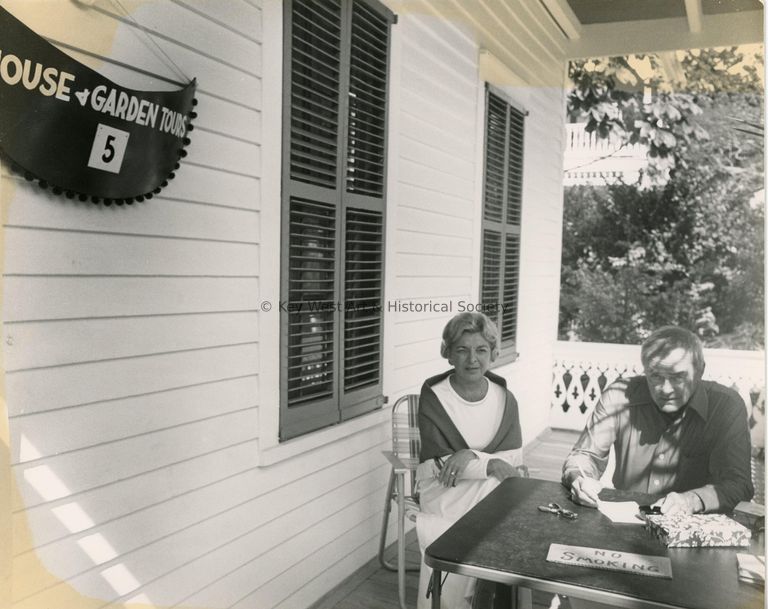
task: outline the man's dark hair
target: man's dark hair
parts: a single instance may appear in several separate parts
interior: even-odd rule
[[[694,333],[686,329],[675,326],[664,326],[653,332],[643,343],[641,349],[641,361],[645,368],[651,360],[664,357],[675,349],[682,348],[693,356],[693,365],[698,378],[702,376],[705,366],[702,343]]]

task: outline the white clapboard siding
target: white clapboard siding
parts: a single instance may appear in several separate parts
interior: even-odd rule
[[[174,179],[167,188],[162,189],[162,196],[173,199],[184,200],[248,209],[260,209],[260,182],[258,178],[251,175],[244,175],[229,171],[220,171],[206,166],[183,163],[181,168],[177,173],[178,179]],[[255,173],[259,169],[253,168],[250,173]],[[227,184],[227,188],[222,188],[223,184]]]
[[[376,513],[372,508],[372,495],[384,492],[384,488],[371,488],[363,478],[354,480],[334,490],[349,500],[341,507],[332,494],[326,493],[316,499],[310,501],[251,531],[243,532],[243,518],[229,517],[232,527],[232,533],[224,524],[213,521],[214,525],[225,533],[227,540],[232,535],[238,536],[229,548],[229,557],[235,557],[238,566],[203,591],[193,594],[182,602],[195,606],[213,606],[217,603],[227,606],[259,587],[293,564],[297,556],[305,557],[315,551],[313,541],[319,534],[330,540],[341,535],[356,524],[360,518]],[[170,570],[175,566],[172,554],[164,566]],[[194,539],[182,539],[175,540],[177,544],[194,543]],[[141,563],[137,562],[136,567],[140,573]],[[286,526],[291,534],[286,539]],[[194,555],[195,547],[188,553]],[[304,543],[303,552],[298,548]],[[330,511],[334,516],[327,516]]]
[[[476,41],[469,37],[463,26],[456,24],[455,20],[441,18],[433,3],[423,0],[417,0],[402,7],[398,24],[404,40],[403,44],[417,44],[421,41],[429,40],[429,46],[437,52],[433,54],[433,61],[446,63],[450,65],[463,66],[465,71],[469,72],[476,71]]]
[[[397,254],[395,262],[397,271],[403,275],[431,277],[471,276],[472,272],[471,264],[472,260],[471,255],[465,255],[455,254],[447,256],[450,260],[450,265],[446,265],[446,255],[436,254],[420,254]]]
[[[147,519],[147,526],[166,529],[155,536],[159,542],[120,557],[133,573],[138,574],[150,564],[156,576],[164,575],[146,590],[153,599],[161,595],[163,604],[177,602],[194,590],[204,589],[207,581],[236,570],[252,555],[259,555],[271,547],[279,548],[280,541],[306,528],[329,510],[319,510],[322,505],[340,510],[339,499],[371,490],[366,472],[386,469],[377,450],[384,448],[382,432],[374,430],[357,436],[350,444],[351,452],[343,457],[334,456],[331,446],[320,449],[317,455],[323,461],[312,461],[310,456],[300,456],[298,465],[282,464],[268,470],[254,469],[169,501],[152,509],[133,513],[115,523],[124,533],[113,532],[107,538],[116,544],[123,539],[131,545],[137,520]],[[103,566],[95,572],[81,573],[79,586],[89,589],[102,583],[98,573]],[[47,591],[32,597],[40,602],[56,594]],[[106,534],[111,525],[97,529]],[[283,515],[291,521],[289,527],[284,524]],[[167,527],[179,533],[170,536]],[[21,556],[19,561],[30,560],[30,556]],[[375,506],[380,509],[380,494]],[[379,471],[381,481],[386,472]]]
[[[8,227],[5,231],[6,244],[10,250],[19,254],[6,256],[5,271],[7,275],[65,275],[198,276],[251,276],[258,267],[258,245],[217,241],[139,236]],[[114,259],[110,254],[117,251],[122,255]]]
[[[463,92],[476,85],[477,76],[476,67],[470,59],[466,57],[453,62],[456,51],[450,51],[439,40],[429,36],[416,37],[407,35],[408,29],[406,27],[406,34],[403,38],[403,46],[402,51],[409,59],[408,63],[401,68],[405,71],[421,73],[424,83],[436,87],[443,97],[447,96],[445,111],[450,112],[456,112],[461,115],[462,106],[468,103],[466,97]],[[434,55],[439,47],[440,55]],[[421,31],[414,30],[415,34]]]
[[[223,602],[223,606],[237,606],[238,601],[244,600],[247,594],[242,594],[243,590],[252,591],[257,590],[294,565],[294,556],[300,555],[304,557],[311,555],[357,525],[371,518],[376,513],[371,511],[371,504],[376,496],[380,497],[385,488],[368,489],[374,496],[365,496],[343,506],[308,505],[306,510],[290,514],[287,519],[293,524],[292,535],[286,539],[283,531],[278,527],[274,527],[274,536],[262,551],[255,552],[253,558],[241,568],[225,577],[203,593],[191,597],[184,602],[192,606],[212,606],[214,602]],[[338,509],[331,515],[318,520],[318,514],[327,513],[329,508]],[[319,501],[329,501],[333,497],[326,497]],[[252,602],[242,606],[259,606]],[[322,570],[322,565],[317,566]]]
[[[201,54],[209,55],[216,60],[230,65],[234,68],[246,72],[250,71],[254,76],[260,75],[260,44],[258,40],[241,35],[233,37],[231,29],[213,21],[205,12],[192,10],[190,4],[165,2],[142,7],[139,3],[134,11],[130,9],[130,2],[123,5],[128,11],[128,15],[119,9],[119,5],[108,3],[98,6],[98,10],[136,29],[149,33],[160,45],[160,41],[169,41],[174,44],[187,47]],[[249,10],[244,13],[251,16],[250,23],[255,26],[257,11]],[[251,65],[243,65],[245,56],[249,58]],[[143,34],[139,33],[137,37],[141,39]]]
[[[435,234],[423,230],[402,228],[396,232],[397,252],[430,255],[461,256],[471,248],[472,239],[470,236]]]
[[[128,89],[152,91],[172,91],[177,90],[188,80],[181,75],[170,72],[167,76],[142,68],[137,68],[125,63],[111,59],[110,57],[96,51],[86,51],[65,42],[59,41],[53,38],[47,38],[48,42],[77,61],[89,67],[120,86]]]
[[[258,388],[256,376],[221,380],[175,389],[165,390],[159,393],[90,404],[85,406],[48,411],[34,415],[15,417],[12,429],[12,463],[18,464],[135,436],[253,407],[255,398]]]
[[[138,356],[153,353],[164,353],[258,341],[258,314],[254,312],[217,313],[116,318],[98,318],[58,321],[42,321],[15,323],[6,323],[4,327],[4,360],[7,371]],[[30,346],[40,344],[44,341],[46,345],[45,351],[30,350]],[[87,343],[79,339],[83,336],[91,336]]]
[[[554,65],[559,65],[555,53],[546,42],[533,35],[529,28],[529,23],[523,22],[524,16],[520,10],[506,5],[500,5],[499,11],[501,18],[485,21],[482,27],[484,34],[496,39],[515,40],[516,64],[513,69],[520,67],[525,69],[528,82],[536,82],[536,78],[542,73],[551,70]],[[473,20],[481,16],[483,10],[471,11]],[[517,1],[514,5],[519,5],[525,3]]]
[[[166,198],[164,193],[145,203],[121,207],[106,207],[57,197],[52,202],[38,195],[35,189],[23,187],[24,178],[1,176],[0,189],[15,189],[15,196],[12,204],[5,209],[6,227],[32,227],[100,232],[108,233],[117,230],[124,234],[175,237],[254,243],[258,241],[260,216],[257,210],[238,209]],[[119,216],[119,226],[114,222]]]
[[[345,552],[345,540],[339,538],[334,546],[326,546],[321,553],[317,553],[307,560],[322,564],[324,570],[321,574],[301,581],[301,587],[296,589],[288,596],[284,596],[287,589],[286,581],[297,575],[293,570],[274,582],[273,587],[282,586],[281,592],[285,599],[275,606],[276,609],[303,609],[312,604],[313,600],[321,597],[330,584],[331,589],[344,581],[349,573],[359,569],[361,564],[365,564],[369,557],[377,552],[379,540],[379,529],[374,518],[365,523],[361,528],[363,537],[367,532],[370,536],[363,544],[355,545],[360,540],[351,534],[346,535],[351,539],[346,546],[354,548]],[[390,539],[394,538],[395,532],[390,532]]]
[[[461,295],[468,295],[471,289],[470,284],[472,277],[416,277],[404,274],[397,278],[392,294],[398,294],[410,301],[422,298],[438,300],[455,298]],[[446,314],[446,323],[450,316]]]
[[[195,95],[198,103],[195,109],[198,115],[194,120],[195,130],[207,130],[236,138],[251,143],[257,143],[261,141],[262,127],[260,110],[255,107],[257,99],[249,100],[247,105],[236,103],[204,92],[200,92]],[[194,142],[197,138],[197,133],[194,133]]]
[[[230,30],[251,41],[260,44],[260,39],[258,35],[262,30],[262,13],[258,10],[249,10],[249,3],[245,0],[229,0],[225,2],[218,0],[172,0],[177,4],[198,13],[210,21]],[[260,7],[259,3],[250,3],[250,7]]]
[[[472,219],[464,217],[447,216],[442,213],[439,208],[427,210],[423,209],[418,209],[402,206],[398,211],[399,217],[402,218],[404,226],[423,228],[423,231],[432,234],[454,237],[471,237],[472,233]],[[424,180],[431,180],[431,176],[425,176]]]
[[[534,5],[523,0],[517,2],[514,10],[521,15],[525,15],[525,24],[531,31],[538,41],[546,44],[547,48],[557,51],[557,57],[564,57],[567,44],[567,38],[563,33],[559,26],[555,24],[551,16],[543,5],[538,4]]]
[[[420,70],[413,69],[409,66],[404,65],[402,69],[403,80],[407,79],[410,85],[409,94],[421,100],[425,110],[431,108],[441,113],[436,117],[452,124],[454,129],[459,129],[459,133],[467,133],[461,129],[474,124],[474,97],[465,95],[467,90],[473,91],[466,88],[456,90],[443,85],[438,78],[434,78]]]
[[[419,341],[411,341],[395,347],[395,357],[398,367],[404,367],[415,366],[435,361],[437,355],[439,355],[440,341],[439,334],[437,338],[426,339]],[[437,363],[432,375],[443,371]],[[446,360],[445,367],[446,369],[450,367]]]
[[[112,482],[108,485],[17,511],[13,515],[13,527],[15,534],[14,552],[20,555],[38,545],[43,545],[72,534],[88,530],[98,531],[99,525],[133,513],[142,511],[215,484],[223,479],[235,479],[240,473],[254,468],[250,457],[257,451],[256,441],[250,440],[245,442],[232,444],[196,457],[177,461],[172,464],[135,477]],[[29,530],[34,531],[34,540]]]
[[[174,63],[188,79],[197,78],[199,90],[212,96],[221,97],[251,108],[259,108],[253,99],[261,96],[261,81],[257,74],[260,69],[260,57],[253,56],[260,52],[260,46],[254,45],[251,56],[242,57],[240,61],[248,61],[250,65],[240,69],[234,68],[230,64],[205,55],[202,51],[192,49],[182,43],[178,44],[153,37],[160,49],[173,58]],[[153,72],[165,68],[165,64],[152,52],[152,45],[143,46],[137,41],[133,31],[121,29],[115,42],[115,49],[125,48],[126,54],[132,53],[131,62],[152,66]],[[176,81],[182,77],[177,75]]]
[[[414,93],[404,90],[401,94],[403,102],[403,109],[400,118],[400,132],[404,146],[409,141],[415,139],[446,153],[468,161],[473,159],[474,143],[471,138],[466,138],[466,131],[462,131],[459,127],[470,127],[474,129],[474,124],[458,125],[456,129],[447,129],[445,123],[429,112],[430,104],[432,109],[439,109],[440,105],[436,99],[428,102]]]
[[[9,415],[30,413],[153,392],[167,388],[180,387],[197,383],[241,376],[258,371],[258,349],[255,343],[190,350],[122,359],[109,360],[47,368],[39,368],[7,373],[6,386],[15,397],[16,404],[9,407]],[[51,402],[51,395],[56,395],[56,402]]]
[[[28,2],[24,0],[5,0],[2,6],[39,35],[46,38],[69,37],[70,42],[89,51],[102,47],[107,48],[114,33],[114,25],[111,21],[106,21],[99,12],[68,2],[63,3],[56,0],[40,0],[36,2]],[[87,35],[90,39],[90,44],[85,44]]]
[[[355,548],[360,539],[366,539],[369,554],[374,548],[376,537],[381,525],[379,513],[360,521],[356,520],[365,512],[352,505],[348,511],[353,527],[334,539],[329,539],[331,534],[337,531],[330,531],[325,535],[319,535],[316,543],[320,546],[317,551],[309,555],[304,555],[302,560],[277,575],[263,586],[234,605],[232,609],[247,609],[252,607],[269,606],[286,601],[297,587],[296,582],[303,582],[324,576],[327,566],[345,557],[350,548]]]
[[[187,149],[188,155],[184,161],[189,164],[201,165],[211,168],[238,173],[248,177],[258,177],[259,173],[261,149],[258,145],[200,129],[193,132],[194,144],[190,144]]]
[[[268,549],[263,527],[281,525],[283,515],[300,509],[306,504],[328,493],[336,498],[334,509],[341,509],[340,497],[348,498],[345,481],[353,481],[365,477],[366,473],[380,469],[383,465],[379,454],[369,448],[383,448],[386,444],[376,444],[370,445],[353,445],[349,454],[339,461],[324,462],[318,470],[317,464],[307,464],[306,469],[300,477],[295,476],[296,466],[286,472],[285,467],[275,474],[286,473],[288,480],[283,484],[275,483],[272,472],[251,471],[214,486],[221,491],[227,491],[229,485],[238,500],[247,490],[255,494],[251,500],[234,502],[238,506],[243,505],[242,532],[220,538],[216,546],[197,556],[182,568],[171,569],[144,589],[148,596],[163,604],[183,602],[187,597],[203,592],[209,584],[233,573],[246,562],[243,557],[254,556]],[[297,531],[284,529],[281,534],[285,539]],[[272,489],[268,493],[264,487]]]
[[[9,321],[161,314],[256,310],[258,302],[258,280],[253,278],[185,277],[67,277],[17,277],[5,278],[6,294],[4,316]]]
[[[399,346],[421,342],[430,342],[436,346],[431,355],[438,356],[439,352],[440,339],[445,324],[444,315],[437,313],[426,312],[419,314],[413,314],[404,319],[395,327],[394,334],[395,343]]]
[[[563,75],[556,70],[562,66],[555,60],[556,56],[550,45],[544,45],[530,33],[530,18],[522,24],[517,20],[525,15],[519,5],[528,4],[523,0],[517,0],[510,4],[497,4],[492,6],[486,3],[468,5],[464,4],[444,3],[439,0],[426,0],[425,4],[430,5],[433,11],[449,18],[455,14],[488,41],[493,50],[500,53],[500,59],[511,69],[532,86],[540,86],[547,83],[560,82]],[[481,18],[482,13],[487,12],[494,8],[493,19]],[[511,41],[503,46],[499,44],[498,40]],[[537,12],[544,13],[545,9],[541,7]],[[542,45],[547,49],[542,51]]]
[[[433,143],[428,143],[409,137],[407,134],[403,134],[403,141],[400,147],[400,154],[401,158],[411,161],[417,165],[425,165],[429,163],[438,163],[442,171],[450,175],[464,175],[471,169],[473,165],[470,159],[465,158],[447,153],[438,147]]]
[[[414,388],[414,393],[418,393],[424,380],[446,371],[451,368],[450,364],[445,360],[435,357],[434,350],[426,350],[424,357],[424,361],[408,366],[396,366],[394,372],[404,383],[409,382],[403,386]]]
[[[430,164],[410,160],[402,157],[399,169],[403,180],[410,184],[421,184],[426,188],[434,191],[451,193],[455,196],[467,200],[471,199],[474,192],[474,181],[465,176],[454,174]]]
[[[197,421],[128,438],[104,445],[99,445],[60,455],[13,466],[23,495],[28,498],[27,505],[64,497],[161,467],[182,459],[186,459],[239,442],[247,440],[255,425],[256,409],[246,409],[201,421]],[[47,480],[52,471],[63,483],[59,488],[46,488],[40,485]]]
[[[174,572],[194,558],[206,555],[210,550],[211,539],[216,539],[219,546],[233,546],[231,555],[242,561],[243,555],[262,553],[271,548],[277,549],[284,538],[286,528],[294,534],[318,524],[326,513],[339,507],[336,497],[324,487],[318,489],[315,495],[307,495],[303,485],[292,493],[299,505],[292,506],[289,501],[283,510],[267,497],[251,498],[242,496],[253,487],[237,487],[221,485],[154,509],[148,510],[100,527],[98,535],[109,542],[110,551],[88,551],[95,537],[87,531],[44,546],[36,553],[45,561],[64,565],[58,576],[68,579],[79,577],[86,579],[93,569],[101,570],[118,557],[139,580],[149,580],[153,574]],[[353,503],[370,494],[371,489],[364,475],[333,489]],[[31,551],[15,558],[16,567],[31,571],[37,558]],[[16,590],[17,597],[22,598],[38,591],[31,586]],[[231,489],[233,496],[221,495]],[[211,589],[210,594],[218,595],[218,591]]]
[[[261,44],[242,36],[233,36],[229,30],[192,11],[182,9],[183,5],[167,2],[141,6],[131,15],[132,20],[123,19],[132,29],[122,29],[115,40],[116,48],[125,41],[130,52],[139,53],[156,45],[172,59],[175,66],[187,75],[194,76],[195,70],[206,70],[209,61],[239,72],[243,77],[239,83],[244,92],[249,90],[251,83],[261,81]],[[208,84],[221,84],[227,92],[226,97],[238,98],[230,94],[235,84],[224,68],[218,78],[213,77]],[[153,41],[146,44],[144,49],[129,40],[137,29],[132,21],[139,24],[141,31],[150,35]],[[149,23],[158,28],[162,33],[156,34],[145,27]],[[248,10],[247,14],[256,14],[257,11]]]

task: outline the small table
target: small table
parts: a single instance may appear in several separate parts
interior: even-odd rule
[[[558,483],[533,479],[511,478],[506,480],[425,550],[425,561],[435,572],[435,581],[440,581],[441,571],[475,577],[513,586],[520,586],[604,603],[617,607],[637,608],[718,609],[755,609],[764,607],[764,588],[760,586],[738,581],[736,552],[763,553],[756,542],[749,548],[667,548],[641,525],[615,524],[597,510],[572,503],[565,488]],[[546,557],[551,543],[667,557],[671,559],[673,579],[668,579],[547,562]],[[579,513],[575,521],[537,510],[537,506],[553,502]],[[612,491],[613,499],[642,500],[649,497]],[[433,590],[432,609],[440,609],[440,590]]]

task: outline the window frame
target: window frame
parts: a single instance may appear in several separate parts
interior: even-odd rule
[[[378,409],[383,405],[384,305],[387,181],[391,84],[392,26],[396,21],[394,14],[377,0],[338,0],[341,8],[339,54],[337,91],[335,185],[330,189],[293,179],[291,160],[292,149],[293,35],[293,0],[286,0],[283,7],[282,117],[281,132],[282,152],[280,176],[281,190],[280,254],[279,391],[280,400],[278,438],[281,442],[318,431]],[[289,299],[291,232],[291,207],[297,198],[333,208],[334,220],[333,290],[334,304],[345,305],[345,279],[351,266],[347,250],[350,215],[365,216],[366,210],[380,215],[378,312],[377,383],[347,392],[342,385],[342,377],[345,373],[345,324],[353,317],[338,307],[331,312],[332,318],[327,335],[332,335],[331,350],[330,395],[297,404],[289,404],[289,332],[292,326],[284,308]],[[379,198],[349,191],[347,184],[355,179],[354,170],[350,179],[350,94],[352,90],[353,14],[358,4],[373,12],[386,21],[386,50],[384,54],[385,88],[383,103],[383,118],[373,117],[383,122],[382,133],[381,194]]]
[[[508,236],[513,236],[517,238],[514,274],[514,309],[512,313],[514,326],[511,339],[504,340],[503,337],[508,329],[504,327],[504,313],[501,309],[487,314],[497,325],[500,335],[500,353],[493,366],[498,366],[516,361],[520,355],[517,349],[519,342],[520,265],[522,254],[525,159],[525,120],[529,113],[500,88],[486,82],[483,96],[485,107],[483,128],[482,163],[482,182],[480,220],[480,249],[479,298],[481,302],[496,305],[504,302],[504,291],[506,283],[506,261]],[[500,221],[489,220],[486,215],[489,193],[489,122],[491,118],[491,95],[505,104],[505,132]],[[518,152],[520,156],[518,161],[519,171],[515,175],[519,187],[518,222],[511,225],[507,220],[509,212],[510,164],[510,133],[509,122],[514,113],[520,123]],[[499,247],[498,257],[494,260],[488,260],[487,250],[490,245],[487,241],[488,231],[498,235]],[[489,299],[486,288],[486,275],[494,266],[497,270],[497,285],[494,296]]]

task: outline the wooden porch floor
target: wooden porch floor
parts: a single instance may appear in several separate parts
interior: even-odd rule
[[[375,557],[313,605],[311,609],[399,609],[397,582],[397,574],[381,567]],[[547,429],[524,448],[525,460],[532,477],[555,481],[559,481],[562,464],[579,434],[575,431]],[[409,565],[419,565],[420,555],[414,530],[407,534],[406,560]],[[408,572],[406,578],[408,606],[415,608],[418,583],[418,572]],[[533,597],[533,609],[549,609],[552,599],[552,594],[535,593]],[[393,558],[396,551],[394,543],[387,550],[387,556]]]

